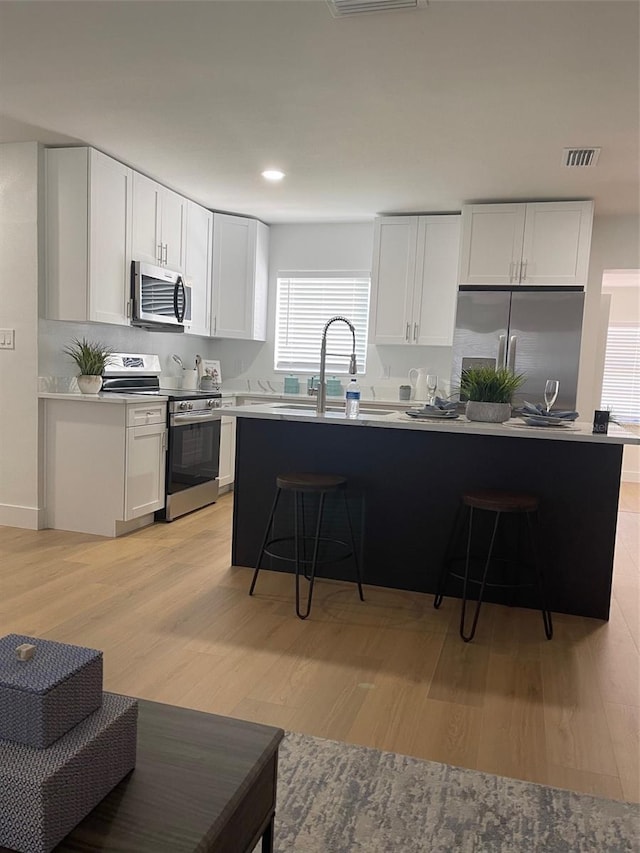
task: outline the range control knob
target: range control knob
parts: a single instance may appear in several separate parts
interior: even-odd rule
[[[217,401],[214,399],[208,399],[207,402],[207,407],[210,408],[216,408]]]
[[[182,411],[187,410],[188,406],[188,404],[184,401],[179,403],[178,408]]]
[[[187,405],[188,410],[193,410],[193,403],[189,402]]]

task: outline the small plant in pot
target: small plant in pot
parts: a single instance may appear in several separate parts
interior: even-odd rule
[[[461,374],[460,393],[461,399],[467,399],[466,414],[467,418],[472,421],[499,423],[507,421],[511,415],[511,402],[513,395],[523,383],[525,378],[523,374],[517,374],[505,367],[497,368],[484,366],[466,368]]]
[[[112,350],[100,342],[89,342],[85,337],[80,340],[76,338],[70,345],[64,348],[63,352],[76,362],[80,372],[77,379],[81,392],[87,394],[98,394],[102,386],[102,377],[105,367],[110,361]]]

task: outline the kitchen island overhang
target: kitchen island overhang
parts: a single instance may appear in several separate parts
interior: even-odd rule
[[[623,444],[640,444],[639,439],[614,426],[606,436],[592,436],[590,424],[554,430],[521,426],[518,421],[502,425],[468,423],[463,419],[442,423],[417,423],[404,414],[362,416],[355,422],[334,411],[318,417],[313,412],[284,408],[280,405],[236,406],[225,411],[237,417],[236,463],[232,563],[254,568],[274,492],[277,473],[303,471],[345,474],[350,494],[362,511],[360,527],[365,584],[434,593],[453,519],[462,493],[471,488],[491,488],[530,492],[539,496],[541,554],[551,610],[607,620],[609,613]],[[352,567],[337,563],[323,569],[324,576],[352,581]],[[536,592],[525,590],[515,603],[537,608]],[[508,601],[496,589],[489,600]],[[285,572],[291,567],[280,563],[269,567]],[[460,596],[461,590],[453,584],[447,594]]]

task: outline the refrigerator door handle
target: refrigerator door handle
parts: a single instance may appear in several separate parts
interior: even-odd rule
[[[503,334],[499,336],[499,343],[497,361],[497,365],[499,368],[505,366],[506,354],[506,335]]]
[[[513,372],[515,372],[516,351],[517,341],[517,336],[514,335],[510,337],[509,343],[508,362],[508,368]]]

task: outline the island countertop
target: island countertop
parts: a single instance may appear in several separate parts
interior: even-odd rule
[[[512,438],[539,439],[572,442],[588,442],[596,444],[640,445],[640,437],[611,422],[607,434],[593,434],[591,422],[577,421],[566,426],[552,427],[535,427],[527,425],[521,418],[512,418],[504,424],[483,423],[470,421],[463,415],[456,419],[437,419],[429,420],[412,418],[404,412],[393,411],[386,413],[380,412],[381,406],[374,408],[363,405],[357,419],[347,419],[342,407],[318,415],[313,404],[280,403],[248,404],[232,407],[225,407],[224,414],[238,417],[316,423],[354,427],[369,427],[402,430],[473,435],[499,436]]]

